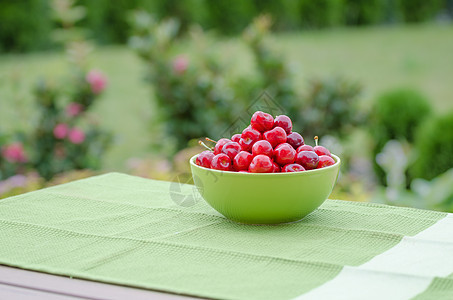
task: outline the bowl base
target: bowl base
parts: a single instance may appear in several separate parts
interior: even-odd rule
[[[250,223],[233,220],[225,217],[225,219],[233,223],[241,225],[261,226],[272,226],[287,225],[300,222],[307,216],[305,216],[300,219],[293,221],[284,222],[274,223]]]

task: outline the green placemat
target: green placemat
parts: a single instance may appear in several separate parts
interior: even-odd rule
[[[194,189],[191,185],[176,186],[166,182],[151,180],[115,173],[111,173],[0,200],[0,263],[28,269],[100,281],[213,298],[242,299],[288,299],[296,297],[322,285],[337,276],[344,266],[358,266],[398,244],[404,236],[413,236],[444,218],[445,213],[381,205],[328,200],[316,211],[298,223],[276,226],[260,226],[240,225],[226,220],[201,200],[188,207],[178,205],[179,201],[175,194],[192,194]],[[445,289],[445,282],[440,280],[440,288]]]

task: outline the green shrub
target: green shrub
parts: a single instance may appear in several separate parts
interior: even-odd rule
[[[241,32],[253,19],[257,13],[255,6],[252,1],[234,0],[219,0],[215,1],[208,1],[206,2],[209,13],[209,27],[214,28],[223,33],[232,34]]]
[[[23,52],[33,50],[40,50],[49,47],[51,43],[49,38],[52,27],[52,22],[50,10],[47,0],[42,0],[4,1],[0,0],[0,52]]]
[[[344,10],[345,20],[346,25],[358,25],[377,24],[383,21],[385,14],[385,1],[381,0],[345,0]]]
[[[267,38],[269,34],[272,21],[269,15],[262,15],[254,20],[245,30],[243,35],[244,39],[251,50],[255,59],[258,72],[256,76],[259,88],[264,89],[271,95],[275,101],[285,109],[285,113],[291,116],[296,116],[302,104],[302,100],[295,93],[293,82],[293,75],[282,55],[274,52],[269,46]]]
[[[162,132],[154,132],[153,145],[161,151],[166,150],[166,154],[170,155],[181,149],[185,148],[191,139],[207,136],[215,139],[220,138],[221,133],[231,124],[244,109],[238,94],[237,85],[224,75],[228,73],[227,66],[214,54],[205,45],[209,44],[209,40],[203,32],[196,30],[192,31],[192,36],[199,46],[198,52],[199,60],[184,53],[176,53],[187,40],[179,37],[179,22],[173,19],[158,22],[155,18],[144,11],[140,11],[135,14],[132,21],[134,33],[130,40],[130,44],[147,65],[147,79],[154,91],[156,104],[158,111],[155,115],[159,117],[159,122],[163,128]],[[242,83],[247,86],[246,82]]]
[[[292,30],[300,28],[302,22],[300,14],[300,1],[290,0],[282,0],[278,1],[270,0],[254,0],[256,7],[256,9],[259,13],[269,15],[275,20],[275,24],[274,28],[277,30]]]
[[[363,115],[358,106],[359,97],[361,90],[361,86],[355,82],[351,82],[343,78],[338,78],[337,77],[324,79],[314,79],[309,82],[309,86],[304,97],[304,104],[301,108],[295,122],[302,131],[305,138],[310,139],[315,136],[334,135],[338,137],[343,137],[355,126],[359,124],[363,121]]]
[[[343,24],[343,16],[342,12],[343,8],[343,1],[339,0],[319,0],[315,1],[309,0],[304,0],[299,2],[299,9],[302,26],[308,28],[320,28],[336,26]]]
[[[440,0],[432,0],[428,1],[422,0],[400,0],[400,5],[403,16],[405,22],[419,22],[431,20],[442,8],[445,4]]]
[[[417,131],[415,144],[417,153],[417,158],[409,173],[415,178],[421,178],[429,180],[443,173],[453,167],[453,113],[449,113],[449,114],[431,119],[422,127]]]
[[[431,114],[431,107],[427,99],[424,95],[415,90],[409,89],[397,89],[385,93],[378,97],[372,109],[372,119],[370,131],[375,143],[373,151],[373,157],[380,153],[387,141],[392,140],[406,141],[410,143],[414,143],[415,133],[417,129]],[[384,174],[381,168],[374,162],[376,174],[381,182],[385,184]]]

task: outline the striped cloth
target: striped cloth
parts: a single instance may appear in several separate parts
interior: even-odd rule
[[[275,226],[255,226],[236,224],[225,219],[198,198],[194,186],[173,184],[115,173],[111,173],[0,200],[0,264],[86,279],[210,298],[229,299],[453,299],[453,215],[446,213],[365,203],[328,200],[317,210],[298,223]]]

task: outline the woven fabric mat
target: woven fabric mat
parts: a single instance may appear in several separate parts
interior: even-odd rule
[[[365,203],[328,200],[317,210],[298,223],[274,226],[240,225],[227,220],[198,198],[194,186],[173,184],[115,173],[110,173],[0,200],[0,264],[92,280],[204,297],[228,299],[292,299],[318,290],[344,272],[345,267],[356,268],[400,244],[405,237],[416,236],[447,217],[446,213]],[[425,289],[416,294],[422,299],[434,295],[453,295],[453,277],[431,276]]]

